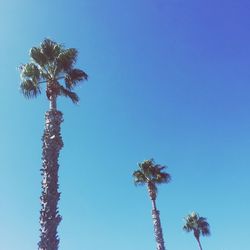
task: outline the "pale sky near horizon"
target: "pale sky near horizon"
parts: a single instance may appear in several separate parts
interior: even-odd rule
[[[88,73],[90,79],[76,89],[82,101],[75,106],[67,99],[61,97],[57,106],[64,114],[62,133],[64,144],[60,157],[60,183],[61,199],[59,207],[63,219],[59,227],[60,250],[151,250],[155,248],[151,215],[151,205],[145,187],[134,187],[131,175],[137,167],[137,163],[153,157],[157,163],[168,166],[167,171],[173,176],[170,184],[160,186],[157,202],[160,213],[167,250],[191,250],[199,248],[193,236],[182,231],[183,217],[194,210],[206,218],[211,226],[211,236],[201,239],[204,250],[249,250],[250,240],[250,203],[249,198],[250,152],[250,2],[245,0],[234,1],[162,0],[74,0],[70,1],[0,0],[0,121],[0,188],[2,196],[0,202],[0,250],[35,250],[39,239],[39,232],[41,145],[44,122],[44,113],[49,107],[44,93],[34,100],[27,100],[20,94],[18,65],[29,61],[28,52],[31,47],[36,46],[46,37],[79,50],[77,66]]]

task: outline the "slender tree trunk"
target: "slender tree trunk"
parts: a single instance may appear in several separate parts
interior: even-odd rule
[[[42,177],[42,194],[40,198],[41,200],[40,223],[40,241],[38,244],[38,250],[58,250],[59,244],[59,240],[57,232],[57,228],[61,220],[58,210],[58,203],[60,199],[60,194],[58,191],[59,186],[58,183],[58,172],[59,166],[58,161],[59,153],[63,145],[62,138],[60,132],[60,125],[63,120],[61,112],[55,109],[56,105],[55,98],[53,102],[51,100],[52,109],[45,113],[45,127],[43,137],[43,153],[42,158],[43,162],[41,171]]]
[[[53,94],[50,98],[49,104],[50,102],[50,110],[56,110],[57,109],[56,96],[53,96]]]
[[[165,250],[163,235],[160,219],[160,215],[159,217],[160,212],[158,210],[154,210],[153,208],[152,212],[152,216],[154,228],[154,232],[157,246],[157,250]]]
[[[157,210],[156,205],[156,201],[153,199],[151,199],[152,203],[152,210]]]
[[[152,183],[148,183],[148,185],[147,186],[149,195],[152,202],[152,216],[154,229],[154,233],[156,241],[157,246],[157,250],[165,250],[163,235],[160,219],[160,215],[159,217],[160,212],[157,210],[156,205],[156,193],[154,185]]]
[[[199,238],[196,238],[199,246],[200,250],[202,250],[202,248]]]

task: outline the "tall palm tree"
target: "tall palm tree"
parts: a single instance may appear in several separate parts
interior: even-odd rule
[[[49,39],[45,39],[38,47],[32,47],[29,54],[31,62],[20,66],[21,76],[21,91],[26,98],[37,97],[41,92],[42,85],[45,85],[47,98],[50,104],[50,108],[45,114],[45,127],[43,136],[42,157],[43,162],[41,171],[42,177],[42,194],[40,198],[41,202],[40,221],[40,240],[38,244],[39,250],[57,250],[59,246],[59,240],[57,232],[57,228],[62,218],[59,214],[58,207],[58,202],[60,198],[58,179],[58,170],[59,166],[58,161],[59,153],[63,145],[63,143],[60,131],[60,126],[63,120],[62,113],[57,110],[57,97],[62,96],[69,97],[76,104],[79,100],[77,94],[71,90],[80,82],[87,79],[87,74],[83,71],[74,67],[76,62],[78,51],[74,48],[70,48],[66,49],[62,44],[59,44]]]
[[[134,181],[136,185],[146,185],[148,190],[149,196],[152,202],[152,216],[154,228],[154,232],[157,246],[157,250],[165,250],[164,242],[161,224],[160,219],[160,213],[156,206],[157,189],[157,185],[164,183],[168,183],[171,179],[171,175],[163,171],[166,167],[155,163],[153,159],[149,159],[151,160],[146,160],[141,163],[138,164],[139,170],[137,170],[133,173]]]
[[[206,218],[202,217],[200,217],[198,213],[192,212],[192,213],[188,215],[185,219],[185,225],[183,226],[183,230],[187,231],[185,232],[189,232],[193,231],[195,237],[198,243],[200,250],[202,250],[202,247],[200,241],[200,235],[207,236],[211,235],[210,234],[210,228],[209,223],[208,223]]]

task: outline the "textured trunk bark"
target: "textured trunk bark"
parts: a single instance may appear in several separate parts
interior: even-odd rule
[[[152,202],[152,210],[157,210],[156,205],[156,204],[155,200],[151,200]]]
[[[52,109],[45,113],[45,127],[43,137],[43,153],[42,158],[43,162],[41,171],[42,177],[42,194],[40,198],[41,200],[40,223],[40,241],[38,244],[38,250],[58,250],[59,240],[57,232],[57,228],[61,220],[58,210],[58,202],[60,199],[60,194],[58,191],[59,186],[58,183],[58,172],[59,166],[58,161],[59,153],[63,145],[62,138],[60,132],[60,125],[63,121],[62,114],[60,111],[55,110],[55,106],[51,99]]]
[[[154,228],[154,232],[157,246],[157,250],[165,250],[163,235],[160,219],[159,213],[160,214],[158,210],[154,210],[153,208],[152,212],[152,216]]]
[[[57,110],[56,96],[53,96],[53,94],[50,98],[50,102],[49,100],[50,106],[50,110]]]

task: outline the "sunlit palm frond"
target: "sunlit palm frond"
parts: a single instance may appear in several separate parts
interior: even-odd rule
[[[41,93],[39,84],[40,76],[40,72],[37,66],[33,63],[29,63],[21,66],[20,65],[21,75],[21,82],[20,87],[23,94],[26,98],[36,97],[37,95]]]
[[[23,94],[26,98],[30,98],[35,97],[39,94],[41,93],[40,87],[38,83],[31,81],[33,80],[25,79],[27,80],[23,80],[20,85],[20,88]]]
[[[34,47],[30,49],[30,53],[29,53],[31,58],[32,58],[33,61],[42,67],[48,63],[48,61],[46,57],[42,52],[40,47]]]
[[[25,64],[20,67],[21,71],[21,77],[24,79],[32,79],[34,81],[39,81],[40,79],[40,72],[37,66],[33,63],[28,63],[26,64]]]
[[[41,50],[42,54],[46,57],[48,61],[54,61],[59,55],[63,49],[63,46],[51,40],[46,38],[41,44]]]

